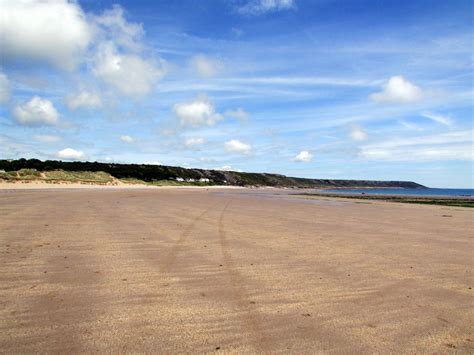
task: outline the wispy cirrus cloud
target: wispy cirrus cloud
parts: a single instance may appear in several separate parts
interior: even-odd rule
[[[429,119],[433,121],[444,125],[450,127],[454,125],[454,122],[452,118],[448,116],[441,114],[428,111],[421,113],[421,117],[422,116]]]
[[[10,99],[11,97],[11,87],[10,82],[8,78],[4,73],[0,72],[0,103],[6,104]]]
[[[62,140],[62,137],[55,135],[46,135],[42,134],[40,135],[34,135],[33,138],[36,141],[44,143],[53,143],[58,142]]]
[[[473,139],[474,133],[471,129],[466,131],[459,131],[441,134],[409,138],[395,138],[380,142],[360,147],[359,155],[364,158],[372,160],[403,161],[432,161],[455,160],[474,160]]]
[[[202,54],[198,54],[190,60],[190,64],[193,69],[199,76],[207,78],[212,77],[216,75],[222,71],[224,67],[222,61],[212,58]]]
[[[200,137],[189,137],[191,138],[187,138],[184,143],[185,147],[190,148],[200,145],[204,144],[205,142],[204,138]]]
[[[296,5],[294,0],[249,0],[248,2],[238,7],[237,6],[237,11],[242,14],[247,15],[254,15],[252,16],[262,15],[269,12],[273,12],[287,10],[295,9]]]

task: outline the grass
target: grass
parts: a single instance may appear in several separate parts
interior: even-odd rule
[[[3,179],[9,181],[19,181],[36,180],[41,178],[41,173],[39,172],[35,169],[21,169],[17,171],[14,171],[0,172],[0,179]]]
[[[56,170],[40,172],[35,169],[21,169],[17,171],[0,172],[0,179],[9,182],[24,181],[22,182],[37,181],[41,181],[49,183],[59,183],[63,182],[74,183],[97,184],[106,184],[115,183],[118,181],[127,184],[132,184],[154,186],[206,186],[213,185],[212,183],[198,182],[180,182],[173,180],[159,180],[148,182],[134,178],[126,178],[116,179],[111,175],[105,172],[75,171]]]
[[[17,171],[0,172],[0,179],[11,182],[18,181],[30,181],[59,182],[68,182],[91,183],[104,184],[113,182],[114,178],[110,174],[103,172],[92,172],[82,171],[78,172],[70,171],[57,170],[44,172],[40,172],[35,169],[21,169]]]
[[[110,174],[103,172],[95,172],[81,171],[77,172],[73,171],[53,170],[55,171],[48,171],[43,173],[44,178],[43,179],[47,181],[57,181],[74,182],[95,183],[104,184],[113,182],[114,178]]]

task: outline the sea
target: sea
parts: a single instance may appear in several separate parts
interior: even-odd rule
[[[404,196],[431,196],[454,197],[474,197],[474,189],[456,189],[452,188],[448,189],[440,188],[407,189],[397,188],[385,188],[379,189],[373,188],[375,189],[332,189],[318,190],[318,192],[341,194],[348,194],[355,195],[359,194],[370,195],[381,195]]]

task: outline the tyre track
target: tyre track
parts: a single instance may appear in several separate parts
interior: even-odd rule
[[[178,239],[170,249],[168,253],[164,256],[161,263],[160,270],[165,273],[169,273],[174,264],[176,260],[177,254],[182,250],[185,243],[188,238],[198,222],[210,211],[214,209],[215,205],[209,207],[198,215],[193,220],[186,228],[181,234]]]
[[[253,346],[258,353],[265,353],[265,336],[263,329],[261,317],[244,286],[245,284],[244,279],[236,268],[235,263],[229,250],[229,244],[224,225],[224,218],[228,207],[233,200],[229,200],[222,210],[219,218],[218,229],[219,239],[223,261],[223,264],[230,280],[232,294],[235,302],[239,310],[239,316],[244,326],[244,330],[247,334]]]

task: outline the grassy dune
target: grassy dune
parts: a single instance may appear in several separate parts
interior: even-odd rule
[[[29,182],[38,181],[48,183],[73,183],[107,185],[132,184],[154,186],[207,186],[211,183],[197,182],[180,182],[172,180],[167,180],[145,181],[134,178],[123,178],[117,179],[108,173],[100,171],[95,172],[87,171],[72,171],[56,170],[40,172],[35,169],[19,169],[21,170],[14,171],[0,172],[0,181],[13,182]]]

